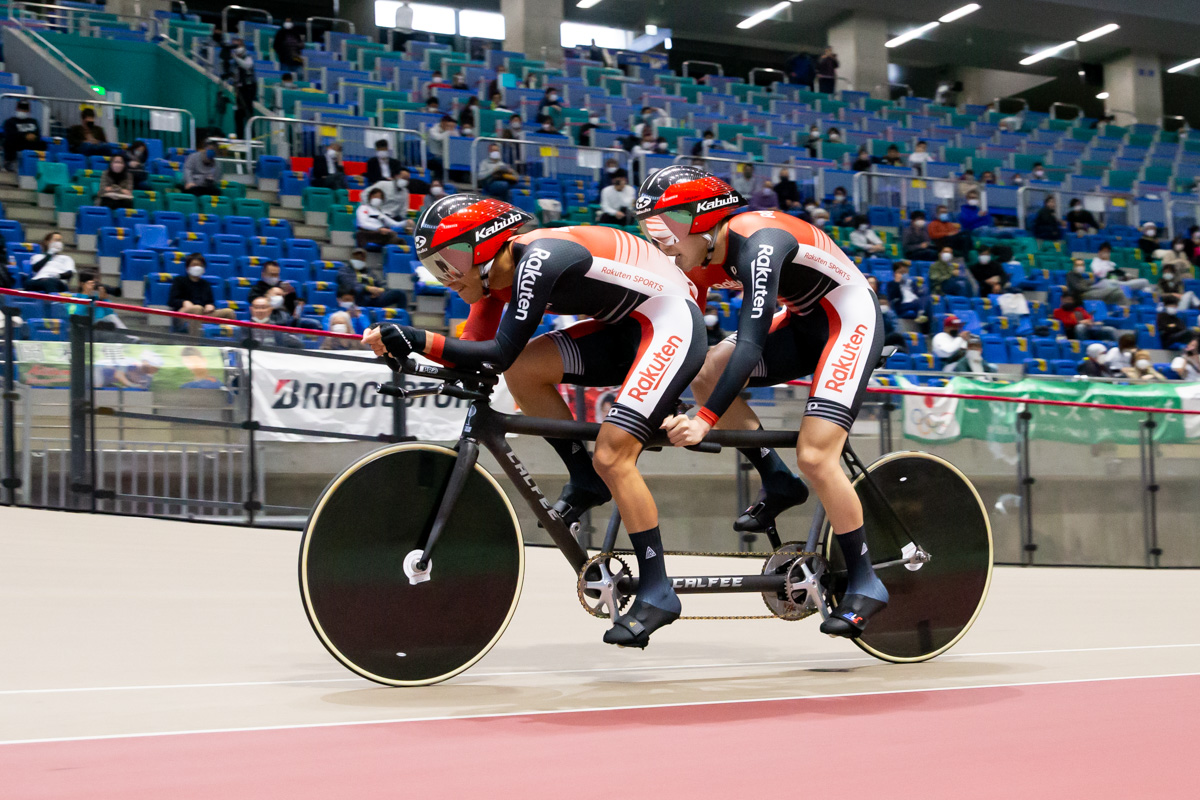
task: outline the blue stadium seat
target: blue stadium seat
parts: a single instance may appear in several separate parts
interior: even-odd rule
[[[140,209],[115,209],[113,213],[114,225],[134,229],[140,224],[150,224],[150,219],[147,211]]]
[[[206,256],[207,273],[229,277],[235,276],[236,272],[235,268],[236,262],[231,256],[220,254],[211,254]]]
[[[282,257],[282,248],[279,239],[265,236],[254,236],[249,239],[250,245],[250,250],[252,255],[277,260]]]
[[[414,269],[413,260],[415,255],[410,251],[406,251],[395,245],[389,245],[384,248],[383,272],[388,273],[412,273]],[[889,271],[889,281],[891,276]]]
[[[181,251],[168,251],[160,253],[161,270],[162,272],[174,274],[183,274],[185,270],[185,265],[189,254]]]
[[[255,174],[259,180],[266,179],[277,180],[281,176],[282,172],[288,168],[289,164],[288,160],[282,157],[276,156],[264,155],[259,157],[256,165]]]
[[[134,248],[134,241],[130,230],[124,228],[110,227],[105,227],[98,230],[97,247],[99,257],[118,257],[126,250]]]
[[[1140,324],[1134,327],[1137,335],[1137,347],[1140,349],[1163,349],[1160,338],[1153,323],[1148,324]]]
[[[1072,359],[1055,359],[1051,363],[1053,374],[1061,376],[1071,376],[1077,374],[1077,368],[1079,361]]]
[[[210,252],[210,243],[206,234],[189,231],[185,231],[177,238],[177,249],[181,250],[188,253],[200,253],[206,255]]]
[[[307,265],[299,266],[294,260],[286,259],[280,263],[281,274],[280,276],[282,280],[295,282],[299,284],[307,284],[310,280],[311,271]]]
[[[31,339],[38,341],[66,341],[67,326],[59,319],[44,318],[45,319],[31,319],[27,320]]]
[[[149,274],[156,273],[159,268],[159,257],[157,252],[132,249],[125,249],[120,253],[121,261],[121,280],[126,281],[141,281]]]
[[[293,227],[290,221],[281,219],[265,218],[261,218],[257,221],[258,235],[272,237],[277,239],[281,242],[293,238]]]
[[[13,245],[24,241],[24,233],[23,228],[20,222],[14,220],[4,219],[0,219],[0,234],[10,248]]]
[[[203,233],[211,239],[214,235],[222,233],[221,220],[219,216],[211,214],[192,213],[188,217],[188,229],[195,232]]]
[[[237,273],[241,276],[249,278],[255,281],[259,279],[263,265],[271,259],[255,256],[245,256],[237,259]]]
[[[136,244],[137,249],[158,251],[174,249],[171,244],[166,227],[162,225],[146,224],[137,224],[135,228]]]
[[[907,354],[898,352],[889,357],[885,364],[885,368],[891,370],[899,370],[912,369],[912,358]]]
[[[1056,339],[1048,337],[1034,337],[1031,341],[1031,351],[1033,358],[1047,360],[1056,360],[1059,356],[1059,345]]]
[[[315,241],[308,239],[289,239],[284,242],[284,254],[287,259],[298,259],[309,262],[321,259],[321,253],[320,248]]]
[[[98,235],[101,228],[114,226],[113,215],[109,208],[98,206],[83,206],[76,210],[76,233],[84,235]]]
[[[208,283],[212,289],[215,303],[219,304],[225,300],[225,278],[217,276],[214,272],[214,264],[210,263],[208,266],[208,270],[202,279]],[[216,265],[217,270],[222,267]]]
[[[1053,374],[1050,363],[1043,359],[1025,359],[1023,362],[1025,375],[1038,375]]]
[[[228,234],[237,235],[246,238],[252,237],[256,235],[254,219],[247,216],[239,216],[232,215],[223,217],[223,233]]]
[[[215,254],[226,255],[235,260],[249,254],[245,239],[241,236],[232,234],[217,234],[210,238],[210,244],[211,252]]]
[[[995,364],[1008,363],[1008,352],[1003,337],[997,334],[986,334],[981,337],[982,343],[982,354],[985,361]]]
[[[186,219],[182,213],[171,211],[156,211],[151,215],[155,224],[163,225],[167,228],[169,239],[178,240],[187,230]]]
[[[1006,360],[1009,363],[1023,363],[1026,359],[1030,357],[1031,353],[1027,339],[1023,337],[1014,336],[1005,339],[1008,356]]]
[[[229,278],[226,282],[226,296],[230,301],[244,302],[248,302],[251,289],[256,281],[255,279],[246,277]]]
[[[315,304],[324,304],[330,306],[336,306],[337,302],[336,293],[336,284],[319,281],[311,281],[306,284],[306,301]]]
[[[144,275],[145,287],[144,304],[148,306],[166,307],[168,302],[170,286],[176,276],[168,273],[151,272]]]

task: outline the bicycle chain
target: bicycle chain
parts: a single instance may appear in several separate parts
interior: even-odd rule
[[[760,558],[765,561],[775,554],[774,552],[722,552],[664,551],[664,556],[691,556],[714,557],[751,558]],[[814,611],[800,618],[792,620],[786,620],[774,614],[758,615],[681,615],[678,620],[699,621],[746,620],[761,620],[772,619],[786,621],[796,621],[811,615]],[[611,556],[628,555],[636,557],[635,553],[630,549],[609,551],[605,553],[598,553],[597,556]],[[807,551],[800,551],[795,554],[797,558],[818,555]],[[590,608],[583,602],[582,593],[582,587],[579,591],[581,603],[591,613]]]

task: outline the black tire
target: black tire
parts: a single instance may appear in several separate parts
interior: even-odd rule
[[[433,553],[429,581],[410,585],[402,564],[432,522],[455,461],[455,450],[422,443],[406,443],[380,449],[361,458],[332,480],[315,505],[302,538],[299,563],[300,588],[307,617],[322,643],[337,660],[362,677],[388,686],[419,686],[441,682],[471,667],[493,647],[512,619],[521,591],[524,573],[524,552],[519,523],[504,491],[489,473],[477,463]]]
[[[860,476],[853,485],[863,505],[868,545],[875,564],[901,558],[900,548],[910,540],[906,531],[932,558],[915,571],[901,564],[876,569],[890,593],[888,608],[872,617],[863,636],[853,641],[866,652],[888,662],[907,663],[929,660],[949,649],[966,634],[981,610],[990,586],[993,554],[990,521],[980,497],[967,477],[945,459],[922,452],[899,452],[882,457],[867,468],[882,497]],[[834,605],[845,595],[845,564],[827,523],[825,534],[825,548]]]

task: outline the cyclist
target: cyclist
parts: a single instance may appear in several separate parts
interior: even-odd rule
[[[705,292],[709,287],[742,289],[743,296],[737,333],[711,349],[692,389],[702,406],[695,417],[674,416],[664,423],[673,444],[684,447],[701,441],[714,426],[756,430],[762,425],[739,394],[749,381],[769,386],[810,374],[814,376],[796,448],[799,468],[824,505],[847,565],[849,586],[837,613],[822,623],[821,630],[830,635],[859,637],[871,616],[887,606],[888,592],[873,570],[864,533],[862,506],[839,462],[842,451],[884,341],[879,303],[858,268],[822,230],[778,210],[732,214],[745,201],[727,184],[701,169],[675,164],[648,177],[643,183],[634,210],[643,232]],[[762,530],[773,524],[776,514],[807,499],[807,491],[773,451],[742,450],[763,476],[760,501],[737,520],[739,529]]]
[[[633,543],[640,573],[637,600],[603,637],[606,643],[645,648],[651,632],[679,618],[680,604],[665,573],[656,505],[635,464],[648,438],[658,429],[703,364],[706,348],[705,326],[694,297],[695,287],[672,262],[641,239],[610,227],[565,228],[519,233],[534,218],[505,202],[469,194],[455,194],[436,201],[418,218],[415,245],[422,264],[470,304],[485,301],[471,331],[485,341],[458,340],[390,322],[367,331],[362,340],[378,354],[401,360],[416,351],[453,366],[513,372],[507,377],[515,398],[527,414],[570,420],[573,415],[554,385],[563,382],[596,386],[623,385],[601,428],[592,459],[581,441],[550,440],[572,476],[556,509],[565,514],[606,501],[610,491]],[[561,314],[587,315],[590,319],[530,341],[546,310]],[[508,307],[495,319],[502,302]]]

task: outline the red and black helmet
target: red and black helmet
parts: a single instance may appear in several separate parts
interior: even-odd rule
[[[422,264],[443,282],[462,278],[474,267],[490,264],[504,244],[524,227],[537,221],[532,215],[506,202],[469,193],[456,193],[439,199],[421,213],[417,221],[414,236],[417,255]]]
[[[635,215],[642,232],[659,246],[667,246],[675,243],[687,235],[708,232],[746,201],[726,183],[703,169],[681,164],[667,167],[652,174],[643,181],[635,205]]]

